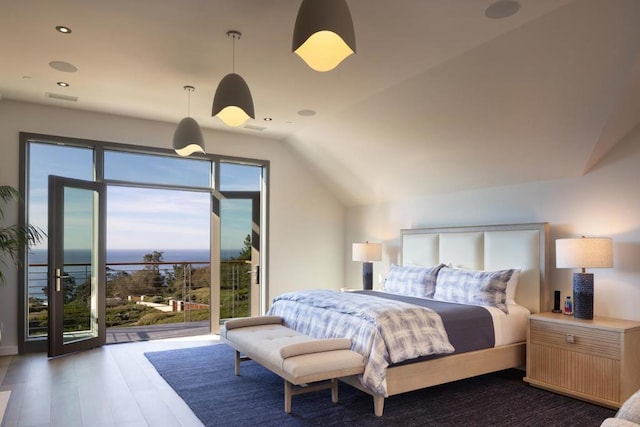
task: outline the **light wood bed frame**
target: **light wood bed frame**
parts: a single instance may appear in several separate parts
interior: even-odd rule
[[[533,313],[551,310],[547,276],[548,266],[548,223],[522,224],[414,229],[401,230],[401,253],[403,265],[420,265],[431,266],[443,263],[466,268],[492,270],[520,267],[521,271],[516,297],[518,304],[525,306]],[[387,392],[389,396],[505,369],[525,366],[526,341],[513,344],[449,356],[420,362],[387,368]],[[375,416],[382,416],[384,408],[384,396],[374,393],[363,386],[355,375],[341,380],[373,396]]]

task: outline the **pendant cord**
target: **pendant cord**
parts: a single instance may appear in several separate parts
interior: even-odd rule
[[[192,86],[188,85],[187,85],[182,88],[188,92],[187,104],[188,116],[189,117],[191,117],[190,108],[190,98],[191,92],[192,92],[196,89]]]
[[[235,74],[235,61],[236,57],[235,52],[235,43],[236,39],[240,39],[241,35],[242,34],[238,31],[234,30],[231,30],[227,32],[227,36],[231,38],[232,38],[232,73]]]

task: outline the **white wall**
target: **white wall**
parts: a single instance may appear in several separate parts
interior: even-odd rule
[[[344,264],[343,253],[345,210],[341,203],[319,183],[281,142],[251,136],[203,129],[206,143],[206,151],[211,153],[269,160],[271,165],[269,234],[270,244],[269,274],[270,298],[283,292],[304,288],[322,287],[339,288],[343,280]],[[0,99],[0,183],[18,187],[19,161],[19,131],[156,147],[170,148],[176,124],[151,121],[8,101]],[[3,329],[0,355],[16,353],[18,340],[17,321],[17,272],[9,268],[6,286],[0,287],[0,323]],[[6,209],[6,224],[15,223],[18,215],[16,207]]]
[[[595,285],[595,315],[640,320],[640,127],[617,145],[594,169],[585,175],[577,178],[415,198],[379,205],[348,208],[345,249],[349,255],[351,243],[366,240],[383,243],[383,262],[374,263],[374,282],[387,273],[389,262],[398,262],[399,230],[404,228],[534,222],[550,222],[551,269],[550,282],[551,290],[561,290],[563,296],[571,293],[572,273],[579,270],[555,269],[555,242],[557,238],[586,236],[609,236],[613,238],[614,252],[614,269],[593,269]],[[349,286],[359,286],[361,279],[360,263],[347,261],[346,266],[346,281]]]

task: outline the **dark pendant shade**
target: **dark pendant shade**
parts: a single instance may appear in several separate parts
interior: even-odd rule
[[[356,52],[355,33],[350,11],[345,0],[304,0],[300,7],[295,24],[292,45],[292,51],[299,55],[312,69],[322,72],[332,70],[347,57]]]
[[[239,75],[235,73],[229,73],[220,82],[215,93],[212,108],[212,116],[217,116],[227,125],[236,127],[241,125],[249,118],[255,118],[254,106],[251,94],[248,86],[244,79]]]
[[[191,154],[198,152],[204,153],[204,138],[200,127],[197,121],[190,117],[184,117],[179,123],[174,133],[173,140],[173,147],[177,154],[181,156],[188,156]]]

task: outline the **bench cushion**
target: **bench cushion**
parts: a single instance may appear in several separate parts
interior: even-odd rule
[[[335,350],[328,352],[305,354],[284,359],[283,364],[283,371],[287,373],[294,384],[311,383],[317,381],[333,378],[338,378],[352,375],[362,373],[363,369],[363,359],[362,355],[348,349],[346,350]]]
[[[338,338],[334,339],[319,339],[291,344],[284,346],[280,348],[280,356],[284,359],[305,354],[316,353],[337,350],[349,350],[351,346],[351,340],[346,338]]]
[[[313,341],[313,338],[307,336],[296,331],[280,325],[272,324],[253,326],[227,330],[225,338],[234,345],[234,347],[253,359],[258,359],[267,361],[272,365],[282,369],[282,358],[280,354],[280,349],[288,345]]]
[[[268,324],[282,324],[282,318],[278,316],[255,316],[257,317],[240,318],[229,320],[225,322],[224,327],[226,331],[238,328]]]

